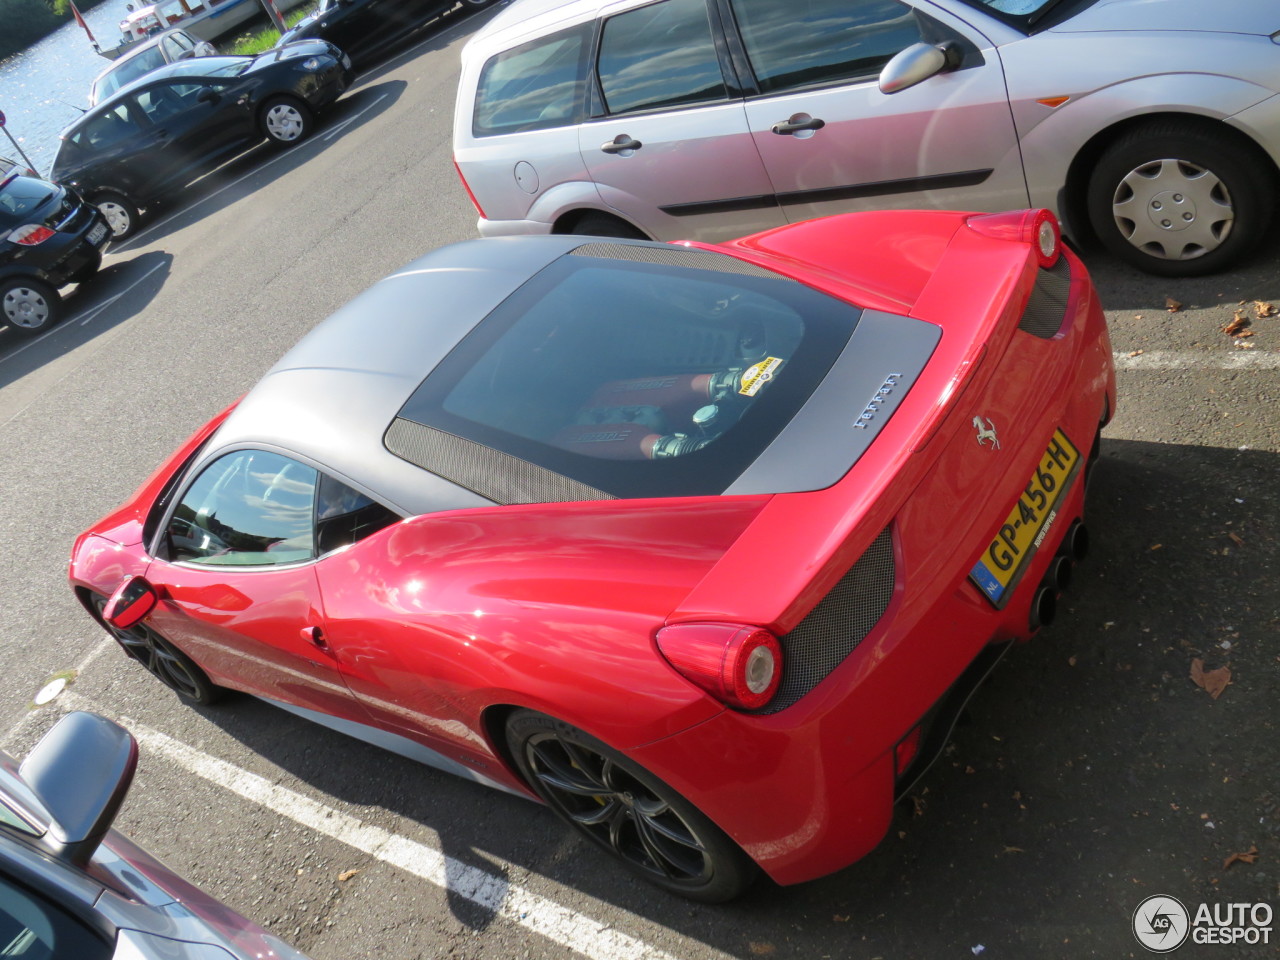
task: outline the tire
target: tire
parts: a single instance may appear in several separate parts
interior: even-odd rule
[[[314,126],[314,115],[307,105],[294,97],[278,96],[267,101],[263,106],[260,116],[260,125],[263,135],[276,146],[288,146],[304,140],[311,132]]]
[[[1088,185],[1087,201],[1090,224],[1101,242],[1113,255],[1151,274],[1174,277],[1193,276],[1229,268],[1246,255],[1262,238],[1274,214],[1273,172],[1248,144],[1205,125],[1165,119],[1135,128],[1110,145],[1098,160]]]
[[[61,302],[58,293],[48,285],[33,278],[21,277],[10,277],[0,281],[0,317],[18,336],[34,336],[52,327],[61,317]]]
[[[158,680],[177,694],[180,699],[190,704],[205,706],[215,703],[225,695],[226,689],[214,684],[200,667],[159,632],[144,621],[126,630],[116,629],[101,619],[101,612],[107,601],[104,597],[95,594],[92,599],[100,621],[129,657],[137,661]]]
[[[724,902],[742,894],[757,876],[758,868],[728,836],[672,788],[628,758],[575,727],[527,709],[511,715],[506,728],[507,743],[527,784],[560,816],[586,838],[646,880],[670,892],[701,902]]]
[[[649,240],[649,237],[628,223],[606,214],[590,213],[579,219],[570,232],[576,235],[583,235],[630,239]]]
[[[127,238],[136,232],[140,218],[139,208],[126,198],[119,194],[109,192],[96,195],[93,202],[103,214],[112,232],[113,239],[118,241]]]

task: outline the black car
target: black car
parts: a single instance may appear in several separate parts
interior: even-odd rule
[[[305,38],[319,38],[335,44],[350,56],[357,65],[365,66],[378,54],[428,20],[455,7],[459,0],[320,0],[317,10],[296,24],[281,39],[281,44]],[[475,8],[484,6],[491,0],[461,0],[464,6]]]
[[[74,190],[30,175],[26,168],[17,168],[0,178],[0,318],[16,335],[34,335],[57,321],[60,308],[58,288],[70,282],[79,282],[94,274],[101,265],[102,249],[111,233],[103,215]]]
[[[271,50],[258,56],[220,56],[189,59],[158,68],[104,100],[63,131],[53,170],[54,178],[74,185],[103,211],[117,240],[136,231],[140,210],[177,191],[232,154],[264,137],[280,146],[299,142],[312,131],[316,112],[339,97],[351,83],[350,61],[335,46],[322,41],[306,41]]]

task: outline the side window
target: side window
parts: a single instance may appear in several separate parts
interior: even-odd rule
[[[575,122],[583,98],[587,28],[583,26],[559,33],[504,51],[486,62],[479,77],[473,120],[473,132],[476,137],[548,128]]]
[[[727,90],[714,44],[705,0],[665,0],[612,17],[604,24],[597,67],[606,107],[613,114],[726,99]]]
[[[771,0],[730,0],[760,90],[766,93],[875,76],[897,52],[922,40],[921,28],[912,8],[894,0],[803,0],[784,4]]]
[[[197,98],[202,89],[206,89],[210,85],[191,83],[165,83],[149,87],[136,93],[136,101],[152,123],[159,124],[169,117],[190,109],[199,102]]]
[[[319,555],[341,547],[352,544],[402,519],[400,516],[370,498],[327,475],[320,474],[317,510],[316,537]]]
[[[137,132],[138,128],[129,115],[128,105],[122,102],[92,117],[73,138],[78,145],[93,150],[101,150],[128,138]]]
[[[165,531],[169,560],[214,565],[272,565],[306,560],[316,556],[314,526],[317,473],[313,468],[277,454],[260,451],[245,450],[226,454],[204,469],[182,497]]]
[[[85,925],[54,903],[19,886],[4,877],[0,877],[0,956],[22,958],[26,960],[62,960],[69,957],[78,960],[107,960],[113,953],[112,947]]]

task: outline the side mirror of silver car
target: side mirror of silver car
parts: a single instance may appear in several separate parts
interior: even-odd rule
[[[957,52],[950,43],[936,44],[918,43],[905,48],[893,57],[883,68],[879,76],[879,89],[887,95],[906,89],[957,65],[958,61]]]

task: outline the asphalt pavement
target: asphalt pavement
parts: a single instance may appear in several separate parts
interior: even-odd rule
[[[818,882],[785,889],[762,883],[742,902],[713,908],[677,901],[617,871],[538,806],[381,753],[244,697],[210,709],[188,709],[117,651],[75,603],[65,583],[72,537],[125,498],[183,438],[251,385],[300,336],[353,295],[425,250],[474,236],[474,213],[454,176],[449,138],[460,43],[487,15],[449,17],[361,80],[327,115],[312,140],[281,154],[255,149],[204,180],[192,197],[110,254],[103,274],[68,297],[68,320],[40,340],[21,344],[0,333],[0,658],[0,747],[21,756],[64,708],[88,707],[128,723],[141,738],[144,759],[119,825],[179,870],[320,960],[347,958],[793,958],[1144,957],[1132,930],[1134,912],[1148,896],[1174,896],[1191,908],[1280,902],[1280,734],[1280,600],[1276,542],[1280,512],[1280,318],[1258,304],[1280,304],[1280,238],[1230,274],[1177,282],[1142,276],[1085,250],[1106,307],[1119,369],[1120,409],[1107,431],[1089,499],[1093,545],[1054,625],[1012,651],[971,703],[944,756],[900,807],[886,841],[864,861]],[[1185,944],[1176,956],[1257,959],[1278,953],[1272,943]],[[32,708],[35,692],[61,672],[75,682],[48,706]],[[1238,311],[1250,322],[1229,336]]]

